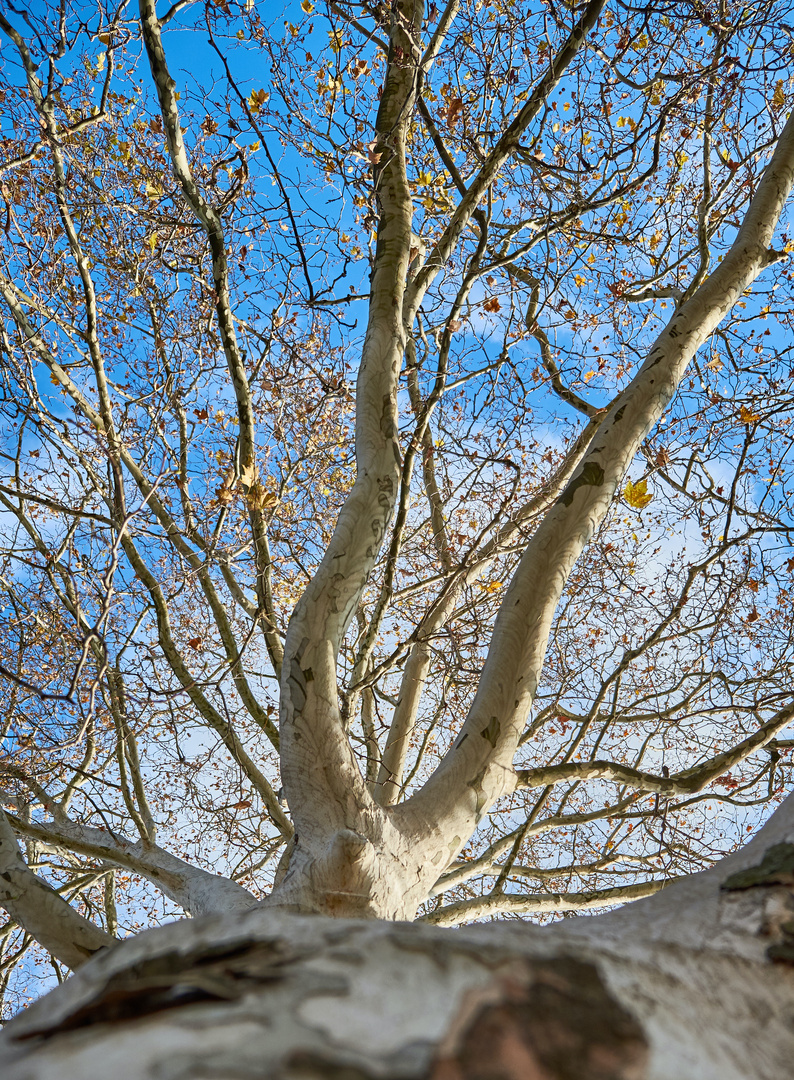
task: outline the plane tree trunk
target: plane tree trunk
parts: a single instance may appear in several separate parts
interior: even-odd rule
[[[771,247],[774,231],[794,181],[794,116],[788,120],[731,247],[720,264],[676,311],[630,382],[601,420],[586,454],[527,545],[498,613],[476,694],[458,738],[424,786],[396,806],[378,805],[357,765],[341,719],[336,680],[336,659],[340,638],[364,584],[391,508],[394,486],[384,464],[397,454],[385,433],[394,431],[392,418],[402,344],[392,299],[379,310],[375,285],[359,383],[357,418],[359,471],[325,558],[293,614],[287,636],[281,687],[281,768],[297,834],[286,874],[267,902],[296,911],[411,919],[443,871],[459,853],[495,802],[518,783],[513,760],[539,681],[555,609],[575,563],[606,514],[641,443],[667,407],[695,354],[759,274],[782,255]],[[384,238],[398,222],[404,234],[411,216],[398,216],[399,197],[392,212],[381,219]],[[403,101],[411,92],[405,67],[397,68],[395,91]],[[394,165],[387,176],[395,192],[403,181],[403,171]],[[384,93],[381,110],[388,120],[389,93]]]
[[[266,1076],[271,1080],[402,1078],[409,1080],[474,1080],[777,1080],[789,1074],[794,1054],[794,797],[790,797],[749,845],[708,871],[673,884],[659,894],[608,914],[538,927],[509,922],[449,931],[429,924],[337,919],[271,910],[261,904],[250,911],[180,922],[145,933],[88,962],[74,977],[9,1024],[0,1040],[0,1072],[5,1080],[99,1080],[115,1074],[129,1080],[245,1080]]]
[[[355,678],[345,694],[338,684],[337,655],[388,532],[405,468],[398,436],[399,375],[420,300],[604,5],[591,0],[541,82],[489,153],[439,241],[410,281],[412,206],[406,171],[406,143],[420,76],[433,58],[418,48],[425,7],[420,0],[399,0],[393,7],[389,57],[375,130],[373,170],[379,213],[368,320],[356,393],[356,475],[324,557],[292,614],[283,650],[271,649],[281,688],[280,763],[292,824],[265,780],[174,656],[172,670],[249,773],[285,838],[296,828],[280,879],[268,899],[256,904],[240,887],[195,875],[148,840],[139,849],[83,833],[80,847],[164,881],[164,890],[199,916],[110,946],[23,865],[13,833],[25,826],[11,817],[3,834],[0,903],[67,965],[81,968],[69,982],[10,1023],[0,1042],[2,1080],[124,1077],[130,1080],[246,1080],[256,1078],[572,1080],[748,1080],[786,1076],[794,1055],[794,801],[790,798],[749,845],[708,872],[680,881],[618,912],[539,928],[512,922],[453,931],[426,921],[409,922],[499,798],[541,777],[519,776],[512,763],[539,681],[554,612],[576,561],[604,517],[642,441],[665,410],[694,355],[760,273],[781,256],[770,245],[794,178],[794,118],[786,124],[729,252],[678,307],[630,382],[599,419],[586,452],[527,545],[501,606],[470,710],[454,743],[426,783],[403,801],[376,791],[362,774],[347,731]],[[254,416],[230,312],[222,222],[194,185],[153,1],[140,0],[141,24],[176,179],[211,247],[219,327],[240,416],[240,483],[253,481]],[[394,722],[396,742],[405,743],[426,670],[421,657],[423,626]],[[165,602],[150,580],[164,653],[171,648]],[[382,788],[394,789],[402,751],[385,758]],[[144,582],[147,573],[130,545],[124,549]],[[640,776],[638,782],[662,785],[677,778]]]

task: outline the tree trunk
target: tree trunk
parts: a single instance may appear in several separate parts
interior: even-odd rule
[[[349,1080],[465,1080],[778,1080],[790,1074],[794,1051],[794,795],[746,847],[711,870],[676,883],[655,896],[599,917],[572,919],[542,928],[514,922],[447,931],[431,925],[345,920],[294,914],[259,906],[247,912],[189,920],[147,932],[90,961],[71,979],[11,1023],[0,1040],[0,1074],[6,1080],[103,1080],[114,1075],[129,1080],[312,1080],[324,1077]]]

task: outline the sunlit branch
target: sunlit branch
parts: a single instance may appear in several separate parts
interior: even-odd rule
[[[114,945],[115,939],[81,916],[50,886],[30,870],[21,855],[14,834],[6,816],[0,807],[0,906],[4,907],[12,918],[56,957],[68,967],[75,969],[101,950]]]
[[[458,901],[438,908],[420,917],[418,921],[440,926],[454,926],[471,920],[504,914],[525,915],[583,911],[602,908],[652,895],[664,888],[674,879],[658,879],[640,883],[594,890],[590,892],[526,894],[504,893]]]

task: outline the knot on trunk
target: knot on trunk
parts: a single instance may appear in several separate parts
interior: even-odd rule
[[[324,853],[315,859],[311,872],[312,883],[317,892],[323,896],[325,908],[329,914],[343,913],[353,915],[355,910],[360,908],[362,914],[366,914],[371,903],[373,885],[376,875],[376,852],[373,844],[361,834],[349,829],[342,829],[333,836]]]

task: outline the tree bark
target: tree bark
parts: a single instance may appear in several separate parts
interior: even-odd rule
[[[0,904],[19,925],[38,941],[57,959],[70,968],[76,969],[98,952],[115,944],[115,939],[78,913],[53,888],[30,869],[20,853],[16,838],[5,814],[0,807]]]
[[[539,927],[514,922],[447,931],[430,925],[329,919],[257,908],[248,912],[181,922],[144,933],[90,962],[74,977],[9,1024],[0,1040],[0,1072],[5,1080],[103,1080],[114,1071],[128,1080],[197,1080],[201,1078],[292,1080],[403,1078],[407,1080],[491,1080],[779,1080],[789,1074],[794,1052],[794,893],[794,795],[746,847],[708,871],[673,884],[659,894],[612,913]]]

